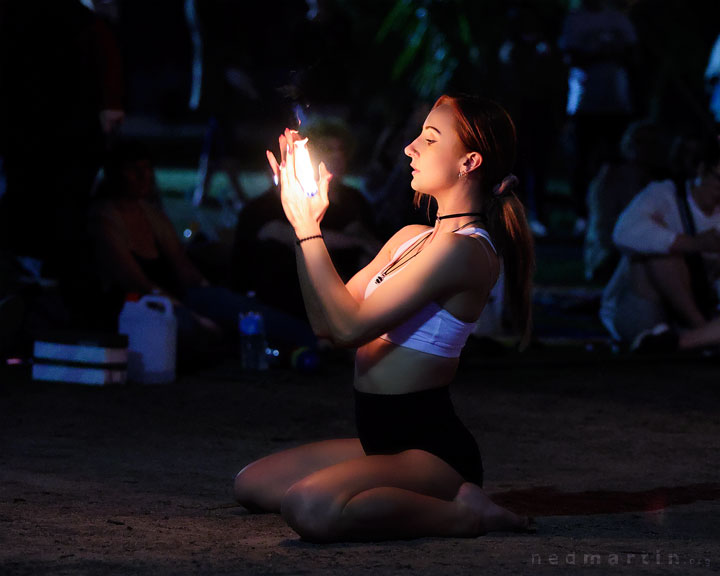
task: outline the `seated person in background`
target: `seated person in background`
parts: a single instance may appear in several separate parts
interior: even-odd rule
[[[649,121],[640,121],[631,124],[625,132],[620,144],[620,153],[622,160],[618,162],[611,161],[605,162],[589,185],[587,198],[588,214],[588,225],[584,241],[584,254],[585,276],[587,281],[605,284],[611,276],[620,258],[620,254],[612,239],[613,229],[621,212],[638,192],[651,182],[669,176],[664,168],[667,162],[667,155],[662,149],[659,126]]]
[[[104,310],[107,326],[116,328],[118,315],[128,293],[158,293],[166,296],[172,301],[178,321],[178,359],[194,366],[217,358],[225,343],[236,337],[239,314],[252,310],[261,312],[264,317],[268,341],[283,344],[314,345],[315,341],[309,326],[243,295],[235,293],[224,287],[211,285],[186,255],[172,223],[162,208],[154,177],[154,168],[146,151],[137,143],[119,141],[108,155],[103,179],[93,200],[90,212],[89,229],[95,245],[96,261],[104,295]]]
[[[634,198],[621,214],[613,232],[613,239],[623,255],[603,294],[600,318],[613,337],[638,352],[666,351],[707,347],[720,345],[720,322],[715,294],[720,277],[720,156],[717,137],[712,137],[704,148],[695,178],[652,182]],[[695,233],[685,224],[685,219],[694,223]]]
[[[233,287],[241,292],[254,291],[262,301],[305,320],[306,314],[296,269],[295,243],[296,237],[284,214],[280,197],[280,188],[274,186],[245,205],[238,216],[232,260]],[[375,224],[370,204],[359,190],[343,183],[354,142],[348,129],[340,120],[320,119],[304,125],[301,135],[309,138],[308,147],[314,167],[322,160],[333,175],[329,188],[329,206],[323,220],[325,242],[342,279],[346,281],[369,262],[381,245],[375,234]]]

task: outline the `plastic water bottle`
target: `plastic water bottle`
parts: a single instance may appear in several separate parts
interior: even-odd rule
[[[264,326],[264,320],[261,313],[251,311],[245,314],[240,314],[239,319],[240,347],[241,363],[243,370],[256,371],[267,370],[269,366],[267,355],[268,346],[267,345]]]

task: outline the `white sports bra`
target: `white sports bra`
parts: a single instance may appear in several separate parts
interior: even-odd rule
[[[379,337],[400,346],[444,357],[453,358],[459,357],[461,351],[476,322],[465,322],[457,318],[436,303],[430,302],[405,322]],[[402,255],[405,250],[423,236],[432,233],[432,229],[421,233],[402,244],[396,251],[391,261],[383,270],[390,268]],[[476,235],[486,239],[496,254],[497,251],[485,228],[470,227],[455,232],[455,233],[469,236]],[[364,297],[368,298],[379,285],[375,276],[367,285]],[[383,277],[383,282],[388,280],[400,271],[400,269]]]

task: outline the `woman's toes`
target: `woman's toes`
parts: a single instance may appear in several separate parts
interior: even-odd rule
[[[477,485],[470,483],[464,483],[460,488],[455,498],[456,502],[470,509],[475,516],[477,521],[478,530],[481,534],[492,531],[532,531],[536,530],[534,519],[524,516],[520,516],[509,510],[494,503],[486,493]]]

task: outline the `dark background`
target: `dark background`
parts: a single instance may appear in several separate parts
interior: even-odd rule
[[[362,177],[388,149],[401,143],[400,133],[419,102],[432,102],[440,93],[458,91],[474,92],[506,101],[509,94],[533,89],[503,75],[497,53],[502,43],[517,31],[516,12],[527,8],[559,61],[557,73],[537,81],[555,86],[560,107],[564,108],[567,69],[556,45],[566,13],[578,3],[570,0],[513,1],[411,0],[336,0],[249,2],[226,0],[120,0],[95,2],[95,16],[103,21],[117,45],[119,60],[108,63],[84,37],[89,11],[77,0],[0,0],[0,105],[0,154],[7,155],[17,147],[19,134],[31,134],[41,165],[51,155],[72,147],[77,156],[90,140],[78,137],[78,117],[95,110],[110,81],[115,103],[125,110],[126,118],[150,119],[162,126],[186,125],[205,126],[212,116],[226,129],[236,158],[250,167],[262,167],[269,135],[296,121],[297,113],[340,115],[351,124],[359,143],[351,168]],[[631,76],[637,100],[635,118],[652,118],[669,128],[697,130],[708,122],[708,95],[702,77],[720,20],[719,3],[696,0],[637,0],[614,2],[631,17],[639,38],[638,57]],[[202,149],[201,129],[194,138],[165,143],[165,163],[194,165]],[[202,53],[202,86],[197,107],[189,106],[194,54],[192,26],[196,27]],[[558,134],[548,134],[548,146],[557,152],[552,160],[555,177],[566,178],[567,150],[563,150],[562,118],[554,125]],[[241,73],[245,84],[226,80],[228,69]],[[194,19],[187,16],[187,6],[195,6]]]
[[[228,0],[96,0],[93,12],[79,0],[0,0],[0,154],[5,170],[0,170],[0,195],[15,186],[0,205],[0,238],[3,249],[35,251],[58,261],[69,278],[84,265],[70,247],[80,244],[85,204],[108,143],[114,136],[101,133],[97,113],[105,107],[123,109],[126,118],[119,131],[148,142],[159,167],[175,166],[195,170],[211,136],[241,171],[268,171],[264,153],[281,129],[308,115],[339,115],[350,125],[358,143],[349,171],[363,182],[380,218],[395,211],[394,204],[382,204],[391,191],[408,204],[411,193],[406,179],[390,180],[402,157],[402,149],[421,121],[416,112],[444,92],[476,92],[509,104],[513,98],[526,103],[538,89],[553,95],[556,114],[541,137],[547,139],[549,237],[537,240],[537,285],[583,286],[581,237],[571,235],[573,215],[556,208],[567,208],[573,151],[566,138],[567,119],[564,115],[568,66],[557,44],[563,22],[574,1],[338,0],[245,2]],[[720,3],[695,0],[639,0],[616,3],[632,19],[639,41],[631,76],[636,102],[632,119],[654,119],[669,133],[698,133],[711,124],[703,75],[720,20]],[[518,34],[518,11],[530,12],[533,26],[545,39],[554,63],[547,74],[529,68],[527,74],[506,74],[498,55],[502,43]],[[181,202],[166,204],[172,218],[176,207],[184,209],[182,229],[197,224],[187,189],[178,191]],[[201,62],[202,78],[198,101],[190,105],[194,60]],[[594,308],[576,322],[598,325]],[[215,271],[227,262],[223,255],[211,264]],[[519,139],[529,141],[521,127]]]
[[[296,104],[311,112],[339,111],[354,125],[361,142],[355,168],[362,169],[384,128],[404,122],[417,99],[431,101],[444,91],[468,91],[500,98],[504,89],[497,53],[501,44],[513,31],[512,13],[518,6],[529,5],[551,45],[558,39],[565,14],[575,3],[561,0],[544,0],[533,2],[430,0],[369,1],[325,0],[309,3],[297,0],[249,3],[226,0],[198,0],[197,13],[203,40],[203,91],[199,109],[192,114],[187,105],[191,78],[192,42],[181,0],[119,0],[115,27],[122,49],[127,84],[126,107],[129,114],[152,115],[167,121],[200,120],[220,107],[231,108],[236,122],[254,123],[262,120],[279,127],[292,116]],[[720,9],[716,3],[693,0],[638,0],[616,3],[627,10],[639,37],[639,59],[633,79],[638,96],[637,117],[651,117],[672,126],[702,123],[708,99],[703,86],[703,72],[719,27]],[[247,72],[259,95],[254,99],[230,87],[222,79],[222,69],[233,66]],[[546,79],[562,90],[566,81],[561,75]]]

